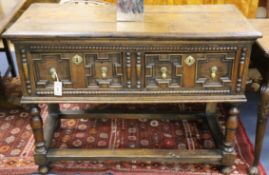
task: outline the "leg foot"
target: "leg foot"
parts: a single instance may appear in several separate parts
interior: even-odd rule
[[[222,168],[221,171],[224,175],[229,175],[231,173],[232,169],[232,167],[230,166],[226,166]]]
[[[258,175],[259,173],[258,166],[252,166],[249,171],[249,175]]]
[[[42,174],[48,174],[49,170],[48,166],[40,166],[39,169],[39,173]]]

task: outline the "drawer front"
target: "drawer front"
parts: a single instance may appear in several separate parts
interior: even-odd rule
[[[229,89],[232,87],[232,81],[233,67],[235,63],[235,53],[196,53],[192,54],[168,53],[151,53],[149,54],[145,54],[145,87],[148,89],[172,89],[185,88],[206,89],[210,88]]]
[[[57,74],[59,81],[63,81],[63,88],[86,88],[94,90],[99,89],[105,89],[110,90],[123,88],[125,85],[124,81],[123,66],[123,58],[121,52],[103,52],[101,53],[40,53],[36,53],[32,54],[33,72],[36,84],[36,88],[40,89],[53,88],[53,83],[56,79],[55,73]]]
[[[84,65],[86,74],[85,73],[86,83],[87,87],[91,89],[102,88],[111,89],[115,89],[122,88],[125,86],[123,73],[123,58],[121,53],[120,52],[117,52],[113,53],[100,53],[84,54],[84,61],[85,61]]]
[[[196,74],[195,83],[199,86],[203,86],[201,87],[208,88],[227,87],[231,86],[232,80],[233,71],[233,67],[235,63],[235,54],[232,54],[221,53],[217,54],[205,54],[198,58],[197,61]]]
[[[243,94],[245,85],[247,69],[250,52],[250,47],[249,43],[238,46],[237,43],[226,47],[215,44],[211,46],[201,47],[201,45],[192,46],[188,45],[181,46],[176,45],[173,47],[164,45],[160,46],[144,46],[114,45],[102,47],[93,45],[94,43],[90,46],[86,45],[80,46],[43,46],[27,45],[26,49],[21,49],[21,71],[25,84],[25,96],[31,95],[32,96],[38,95],[53,96],[53,85],[56,80],[55,73],[58,75],[59,81],[63,82],[63,95],[71,96],[96,95],[154,95],[173,94],[186,95],[215,94]]]
[[[56,70],[57,75],[59,80],[63,82],[63,87],[66,88],[70,88],[74,85],[71,79],[69,59],[66,54],[62,55],[63,54],[53,54],[45,53],[43,54],[32,54],[32,65],[33,70],[30,70],[34,76],[36,89],[37,88],[52,88],[54,82],[56,77],[53,77],[51,71],[52,69]]]
[[[178,88],[182,87],[183,66],[182,65],[183,55],[174,53],[175,54],[163,53],[159,54],[155,53],[146,53],[145,56],[145,88],[149,89],[153,89],[174,88]]]

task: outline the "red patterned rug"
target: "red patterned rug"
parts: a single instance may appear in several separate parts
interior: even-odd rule
[[[52,147],[69,148],[95,148],[106,149],[129,148],[187,149],[190,150],[203,148],[206,149],[213,149],[215,144],[209,129],[203,123],[202,117],[200,120],[183,120],[179,121],[175,120],[125,119],[62,119],[61,127],[55,134],[52,143]],[[33,159],[34,141],[29,123],[30,116],[28,112],[22,109],[6,110],[0,110],[0,174],[30,174],[36,172],[37,168]],[[156,162],[116,162],[106,161],[102,162],[98,161],[61,161],[52,164],[52,172],[59,174],[110,174],[155,175],[159,174],[168,175],[172,174],[183,175],[216,175],[220,174],[218,166],[203,164],[176,164]],[[236,143],[237,157],[233,169],[232,174],[247,174],[247,171],[253,159],[253,148],[242,124],[240,122],[236,137]],[[201,109],[195,105],[163,105],[158,107],[158,110],[176,110],[185,112],[199,110]],[[105,106],[97,105],[77,105],[63,104],[60,109],[67,109],[78,110],[86,108],[96,108],[103,109]],[[151,109],[156,109],[156,106],[141,106],[129,106],[121,107],[121,109],[144,108]],[[47,105],[40,105],[43,119],[46,119],[47,113]],[[219,112],[219,122],[223,125],[224,116]],[[266,175],[266,172],[260,164],[260,171],[262,175]]]

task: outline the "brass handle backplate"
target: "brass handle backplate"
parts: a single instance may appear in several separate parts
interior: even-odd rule
[[[186,57],[184,61],[188,66],[192,66],[195,62],[195,58],[193,56],[190,56]]]
[[[74,57],[73,55],[72,61],[74,64],[79,65],[83,62],[83,58],[79,55],[77,53]]]
[[[218,67],[216,66],[212,66],[211,69],[211,78],[214,79],[216,78],[217,74]]]
[[[160,70],[162,79],[166,79],[167,77],[167,67],[161,67]]]
[[[108,68],[104,66],[102,66],[101,69],[101,77],[103,78],[107,78],[107,76]]]

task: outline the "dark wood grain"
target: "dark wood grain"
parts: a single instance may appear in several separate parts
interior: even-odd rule
[[[213,164],[219,164],[221,159],[221,150],[191,150],[193,151],[177,150],[149,149],[126,149],[116,150],[102,149],[104,150],[93,149],[91,150],[83,149],[78,152],[73,149],[64,149],[60,150],[52,149],[48,153],[48,159],[52,161],[61,160],[118,160],[131,160],[129,161],[135,160],[152,161],[175,162],[185,163],[191,161],[197,163],[202,162],[206,159]]]
[[[195,103],[218,102],[246,102],[247,100],[245,96],[246,95],[216,95],[212,96],[204,95],[197,93],[197,95],[179,96],[173,96],[169,95],[161,96],[145,96],[142,98],[139,96],[135,96],[131,97],[129,96],[123,97],[118,95],[115,101],[115,97],[107,97],[103,96],[101,99],[100,96],[84,97],[66,97],[68,96],[62,97],[22,97],[22,98],[21,102],[25,104],[38,103],[92,103],[101,104],[105,103],[116,104],[121,104],[125,103],[129,104],[150,103],[156,104],[161,103]]]
[[[36,162],[40,168],[40,172],[47,170],[47,160],[86,160],[91,159],[98,160],[102,159],[123,160],[153,160],[198,163],[205,163],[220,164],[226,166],[223,170],[224,174],[228,172],[235,159],[235,155],[233,147],[235,132],[237,125],[237,117],[236,108],[230,112],[227,122],[227,131],[223,137],[218,128],[215,115],[217,103],[225,102],[230,103],[247,101],[244,93],[252,44],[261,34],[253,28],[245,18],[231,5],[203,6],[146,6],[145,11],[145,19],[141,22],[115,22],[115,6],[75,6],[71,5],[35,4],[29,8],[26,12],[5,34],[15,45],[18,65],[23,87],[22,103],[32,104],[49,103],[49,116],[48,125],[45,129],[45,142],[41,131],[42,122],[37,112],[32,113],[34,121],[32,125],[37,143],[41,143],[43,152],[37,152]],[[187,151],[179,150],[101,150],[44,149],[49,146],[52,134],[60,118],[72,118],[111,117],[112,112],[106,111],[89,113],[59,112],[57,103],[130,104],[142,104],[149,103],[153,104],[174,103],[208,103],[203,116],[192,114],[163,114],[137,113],[136,117],[154,118],[187,119],[206,117],[210,128],[215,132],[214,136],[218,146],[224,149]],[[63,93],[62,97],[54,96],[53,87],[56,72],[63,85]],[[116,114],[122,118],[133,118],[126,113]],[[40,144],[35,146],[39,150]]]
[[[5,34],[6,37],[47,37],[51,38],[56,37],[111,37],[160,38],[202,39],[231,38],[255,38],[262,35],[255,30],[235,7],[230,5],[215,5],[193,6],[145,6],[144,22],[116,22],[116,8],[113,6],[98,6],[94,7],[90,6],[59,5],[55,4],[33,4],[28,10]]]

